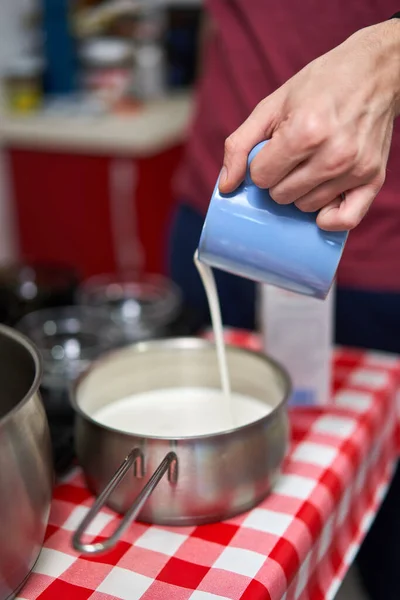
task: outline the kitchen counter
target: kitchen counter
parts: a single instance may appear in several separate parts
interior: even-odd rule
[[[40,114],[23,117],[10,116],[3,113],[0,117],[0,143],[4,146],[26,148],[101,154],[138,155],[142,157],[156,153],[184,141],[192,110],[192,98],[188,92],[167,96],[162,100],[148,104],[131,115],[67,116]]]
[[[396,440],[397,420],[396,396],[400,379],[400,359],[389,355],[337,349],[334,360],[335,389],[331,405],[318,409],[293,409],[290,414],[292,429],[292,443],[280,476],[270,496],[252,511],[222,523],[198,527],[170,528],[137,523],[132,524],[117,547],[108,554],[92,558],[77,554],[71,547],[71,535],[93,501],[79,469],[73,472],[55,488],[51,515],[43,551],[28,582],[19,594],[19,600],[49,600],[59,597],[81,600],[157,600],[299,600],[304,598],[333,599],[378,509],[391,478],[398,453]],[[91,525],[91,535],[101,540],[110,535],[121,518],[110,510],[104,508]],[[260,344],[258,337],[236,332],[226,334],[228,342],[257,349]]]

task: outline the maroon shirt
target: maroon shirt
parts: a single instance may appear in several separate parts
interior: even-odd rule
[[[268,95],[309,62],[339,44],[358,29],[387,19],[400,7],[392,0],[286,0],[205,0],[214,26],[207,43],[202,76],[197,86],[195,115],[184,159],[177,178],[176,191],[180,199],[205,214],[213,188],[222,164],[224,139],[240,125],[261,99]],[[395,132],[385,185],[362,224],[350,234],[338,275],[339,284],[366,289],[400,291],[400,135]]]

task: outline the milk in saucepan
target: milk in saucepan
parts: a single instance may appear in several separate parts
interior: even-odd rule
[[[93,417],[97,422],[124,432],[142,436],[187,437],[206,435],[228,430],[232,428],[232,416],[236,426],[243,426],[262,418],[270,411],[269,407],[260,401],[243,395],[232,393],[230,397],[230,413],[226,414],[224,393],[219,390],[196,387],[188,388],[174,388],[155,390],[130,396],[104,407],[95,413]]]

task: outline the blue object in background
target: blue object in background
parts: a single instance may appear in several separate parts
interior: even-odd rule
[[[334,279],[347,237],[348,232],[330,232],[321,230],[316,223],[317,213],[303,213],[294,204],[280,205],[274,202],[267,190],[259,188],[252,182],[250,175],[250,162],[267,142],[260,142],[250,153],[245,181],[232,194],[221,194],[217,183],[212,196],[199,244],[199,259],[212,267],[259,282],[274,285],[288,290],[322,299],[326,298]]]
[[[46,94],[55,95],[63,95],[68,94],[76,90],[77,74],[77,62],[75,41],[70,30],[70,20],[71,0],[42,0],[45,66],[44,85],[44,90]]]
[[[201,17],[201,9],[196,7],[192,8],[172,7],[168,8],[169,21],[165,41],[167,57],[167,77],[169,88],[179,88],[193,85],[196,79],[198,62],[198,42]]]

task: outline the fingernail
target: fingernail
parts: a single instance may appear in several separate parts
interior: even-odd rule
[[[222,169],[221,168],[220,179],[220,185],[224,185],[226,182],[228,178],[228,172],[226,167],[224,165]]]

